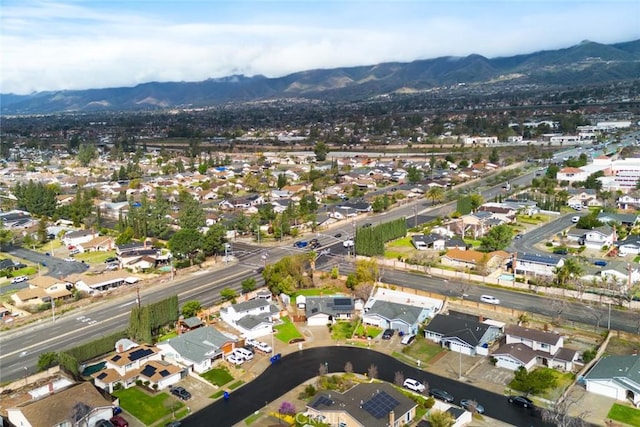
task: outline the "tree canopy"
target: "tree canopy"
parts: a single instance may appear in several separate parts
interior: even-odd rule
[[[502,250],[506,248],[510,243],[513,238],[513,230],[510,226],[505,224],[501,224],[493,227],[489,231],[481,240],[481,246],[484,250],[489,251]]]

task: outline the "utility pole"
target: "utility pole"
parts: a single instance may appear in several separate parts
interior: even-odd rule
[[[141,308],[141,304],[140,293],[139,286],[136,286],[137,299],[136,300],[138,308],[139,309]]]
[[[418,227],[418,223],[417,206],[417,201],[415,205],[414,203],[414,228],[416,228]]]

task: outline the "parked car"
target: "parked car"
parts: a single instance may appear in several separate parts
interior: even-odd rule
[[[482,302],[490,304],[498,305],[500,304],[500,300],[497,298],[493,296],[489,295],[481,295],[480,300]]]
[[[68,257],[64,259],[65,261],[69,262],[73,262],[77,261],[75,259],[71,257]]]
[[[28,277],[26,276],[17,276],[12,279],[11,280],[11,284],[14,284],[23,282],[28,280]]]
[[[346,240],[343,242],[343,246],[346,248],[349,248],[354,246],[355,244],[353,240]]]
[[[478,403],[478,402],[473,399],[461,399],[460,404],[461,407],[466,410],[477,413],[482,414],[484,413],[484,407]]]
[[[109,421],[104,419],[100,419],[102,420],[98,420],[95,424],[95,427],[116,427]]]
[[[387,329],[383,332],[382,337],[382,339],[385,340],[390,340],[393,336],[395,332],[393,329]]]
[[[110,420],[111,423],[116,427],[127,427],[130,425],[129,424],[122,416],[116,415],[118,416],[113,416]]]
[[[555,254],[563,255],[567,255],[568,254],[568,250],[567,249],[559,248],[560,249],[556,249],[552,252]]]
[[[366,223],[361,227],[364,228],[368,228],[372,226],[372,224],[370,223]]]
[[[187,400],[191,398],[191,394],[187,390],[182,387],[171,387],[170,390],[171,394],[172,394],[182,400]]]
[[[243,364],[245,360],[240,356],[234,353],[232,353],[232,354],[225,357],[226,361],[234,365],[239,365]]]
[[[76,248],[77,249],[74,249],[70,250],[69,255],[71,256],[76,255],[80,253],[80,250]]]
[[[410,344],[415,340],[416,336],[417,335],[411,334],[406,334],[408,335],[404,335],[401,341],[401,344],[405,345],[409,345]]]
[[[113,271],[118,269],[118,264],[116,263],[110,263],[112,264],[108,264],[105,269],[109,271]]]
[[[411,378],[406,378],[403,384],[403,387],[420,393],[424,392],[426,388],[425,385],[416,380]]]
[[[272,347],[264,342],[256,341],[253,346],[253,348],[265,353],[271,353],[272,351]]]
[[[521,239],[523,236],[524,235],[520,233],[516,235],[515,238],[516,239]]]
[[[534,405],[533,401],[525,396],[509,396],[508,398],[508,402],[524,408],[534,408]]]
[[[117,257],[108,257],[105,261],[105,263],[117,262],[118,261]]]
[[[601,260],[597,260],[592,263],[597,266],[603,267],[607,266],[607,261]]]
[[[442,400],[448,403],[452,403],[454,399],[453,400],[453,395],[447,391],[437,388],[433,388],[429,390],[429,395],[441,400]]]
[[[435,388],[436,389],[430,389],[429,394],[433,397],[444,401],[448,403],[453,403],[454,399],[453,395],[444,390]]]
[[[322,245],[318,242],[314,242],[309,245],[311,249],[316,249],[320,247]]]
[[[233,350],[232,354],[247,361],[252,360],[254,355],[251,351],[244,348],[237,348]]]
[[[340,238],[342,237],[342,233],[337,233],[333,236],[336,238]]]
[[[572,223],[578,223],[580,219],[580,217],[578,216],[573,216],[572,219]]]
[[[293,246],[297,248],[306,248],[308,246],[308,242],[304,241],[298,241],[294,243]]]

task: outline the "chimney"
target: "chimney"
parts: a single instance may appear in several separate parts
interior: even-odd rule
[[[118,351],[116,352],[120,353],[124,352],[124,348],[123,344],[119,344],[118,347]]]
[[[50,383],[48,383],[48,390],[51,395],[54,391],[54,386],[52,382]]]
[[[389,412],[389,423],[390,427],[394,427],[395,425],[395,414],[393,410]]]
[[[147,249],[147,240],[145,239],[143,243],[144,250],[145,249]]]

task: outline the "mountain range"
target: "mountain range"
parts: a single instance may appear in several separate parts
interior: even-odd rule
[[[415,93],[448,86],[471,85],[534,85],[568,87],[599,84],[640,78],[640,40],[609,45],[587,41],[565,49],[543,51],[508,57],[488,58],[475,54],[464,57],[443,57],[406,63],[394,62],[363,66],[303,71],[276,78],[237,75],[197,82],[150,82],[131,87],[79,90],[48,91],[26,95],[0,94],[1,115],[70,112],[145,110],[186,106],[211,106],[231,103],[288,98],[300,98],[336,101],[360,100],[396,93]]]

